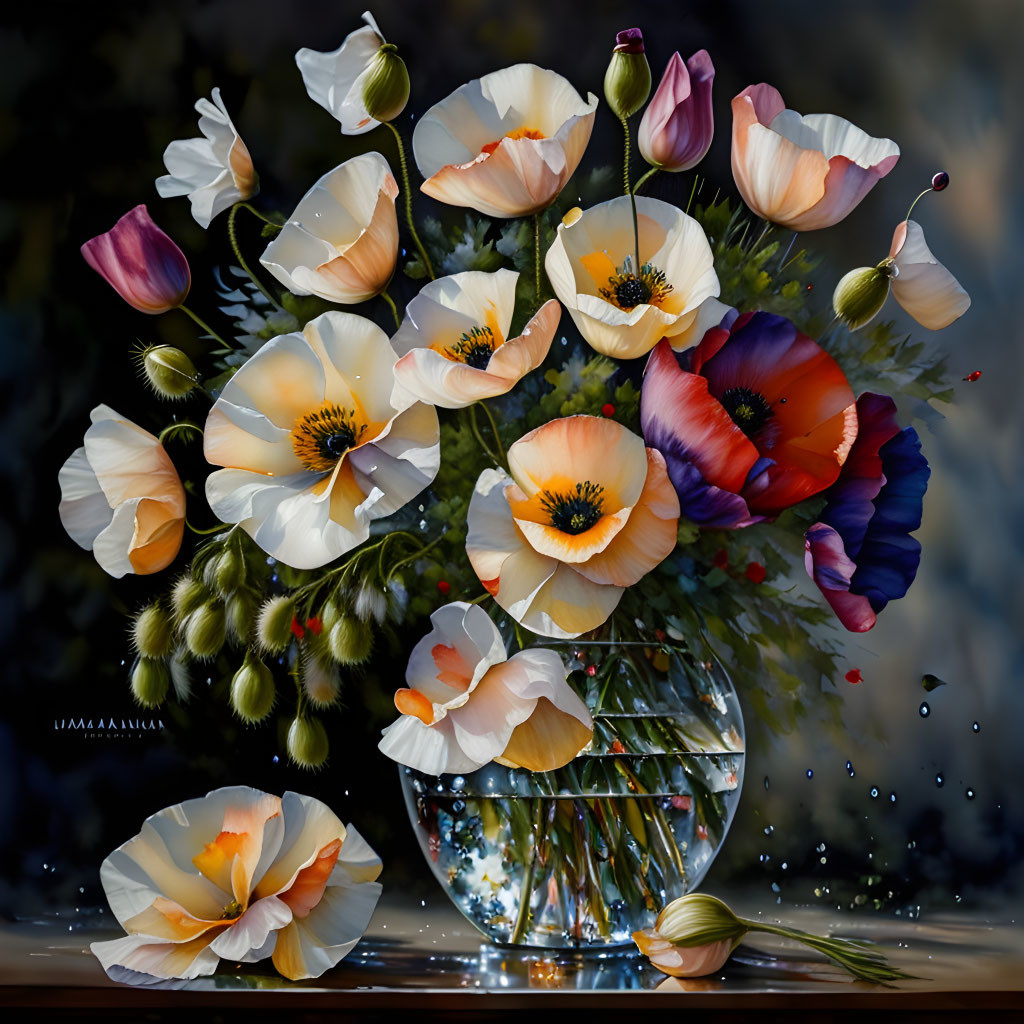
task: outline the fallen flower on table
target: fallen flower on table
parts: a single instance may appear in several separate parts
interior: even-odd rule
[[[738,917],[723,901],[704,893],[690,893],[669,903],[660,913],[654,927],[635,932],[632,936],[638,947],[658,970],[675,977],[700,977],[719,971],[748,932],[764,932],[799,942],[818,952],[859,980],[879,984],[913,977],[898,969],[888,965],[883,954],[863,943],[816,935],[783,926],[757,922]]]

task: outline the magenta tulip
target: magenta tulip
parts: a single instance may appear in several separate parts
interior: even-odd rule
[[[710,147],[714,130],[712,99],[714,68],[707,50],[700,50],[684,63],[678,52],[673,53],[660,84],[644,114],[639,129],[639,147],[646,161],[658,169],[674,172],[689,170],[701,161]]]
[[[162,313],[182,305],[190,289],[190,270],[185,256],[175,243],[152,221],[144,204],[140,204],[119,219],[111,230],[87,241],[80,248],[86,261],[135,309],[148,314]]]

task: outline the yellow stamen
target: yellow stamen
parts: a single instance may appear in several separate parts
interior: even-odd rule
[[[542,140],[546,138],[544,134],[538,130],[530,128],[524,126],[506,134],[503,138],[487,144],[483,146],[481,152],[490,155],[495,151],[504,139],[517,140],[523,139],[538,140]]]
[[[345,453],[358,444],[367,427],[354,411],[345,409],[334,403],[327,403],[319,409],[298,418],[292,432],[293,451],[298,458],[309,470],[316,472],[330,472]]]

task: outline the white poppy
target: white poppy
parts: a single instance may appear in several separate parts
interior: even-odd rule
[[[939,330],[949,325],[965,313],[971,304],[969,295],[952,274],[936,259],[927,246],[922,228],[913,219],[899,223],[895,231],[889,256],[896,271],[890,282],[893,296],[906,311],[923,326],[931,330]]]
[[[469,271],[429,282],[407,305],[405,319],[391,343],[400,358],[395,368],[396,386],[421,401],[445,408],[462,408],[474,402],[508,393],[522,377],[539,366],[547,355],[562,311],[558,301],[550,300],[539,309],[517,337],[507,337],[514,312],[518,273],[504,269],[492,273]]]
[[[224,467],[207,477],[206,496],[215,514],[226,523],[238,523],[265,552],[296,568],[318,568],[368,539],[370,522],[395,512],[431,483],[440,465],[439,426],[435,408],[409,400],[392,405],[395,357],[385,333],[368,319],[332,310],[309,322],[301,332],[280,336],[267,343],[234,374],[211,409],[204,433],[204,451],[209,462]]]
[[[318,977],[336,964],[357,944],[369,922],[380,894],[381,860],[352,826],[346,827],[326,805],[313,798],[287,791],[282,798],[247,787],[228,787],[162,810],[146,819],[140,832],[103,861],[100,877],[113,914],[128,935],[111,941],[93,943],[90,948],[112,980],[147,984],[156,979],[189,979],[213,974],[221,958],[231,962],[254,962],[271,956],[278,971],[291,980]]]
[[[395,270],[398,252],[398,230],[395,202],[399,190],[386,159],[375,151],[348,160],[320,178],[305,196],[261,257],[261,264],[293,294],[314,295],[339,304],[356,304],[373,297],[385,288]]]
[[[567,764],[590,743],[594,726],[587,708],[567,682],[565,668],[557,652],[545,649],[527,649],[508,658],[500,633],[485,611],[475,605],[454,601],[431,615],[432,631],[419,641],[411,654],[406,674],[408,688],[397,691],[394,702],[403,716],[385,730],[379,748],[390,758],[430,775],[472,771],[492,761],[533,771],[549,771]]]
[[[699,343],[705,329],[719,321],[727,308],[716,302],[702,308],[705,301],[718,296],[720,289],[709,242],[697,221],[670,204],[652,198],[636,197],[640,268],[636,267],[633,213],[629,197],[622,196],[583,211],[576,210],[564,217],[544,264],[554,290],[588,343],[598,352],[622,360],[646,355],[663,336],[678,350]]]
[[[236,203],[253,197],[258,191],[258,179],[248,150],[238,133],[221,98],[219,87],[212,90],[212,102],[201,97],[194,106],[200,115],[199,128],[204,137],[172,141],[165,150],[163,159],[169,173],[156,179],[155,188],[162,198],[188,195],[193,217],[205,230],[213,218]]]

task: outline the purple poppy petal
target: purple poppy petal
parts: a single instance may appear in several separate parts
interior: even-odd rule
[[[842,538],[832,527],[819,522],[809,528],[805,536],[805,565],[808,573],[817,585],[844,627],[852,632],[866,632],[875,625],[876,615],[867,596],[850,593],[850,582],[857,568],[844,550]]]

